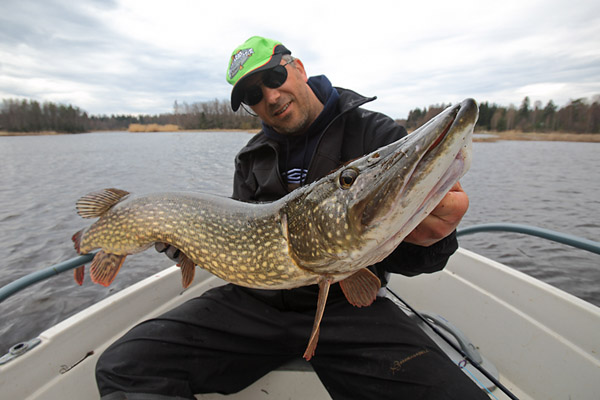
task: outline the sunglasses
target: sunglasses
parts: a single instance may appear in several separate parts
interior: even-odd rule
[[[282,65],[278,65],[273,68],[266,71],[262,74],[262,84],[268,88],[275,89],[283,85],[287,79],[288,75],[287,69],[285,67],[289,64],[294,62],[294,59]],[[253,106],[257,104],[262,100],[263,96],[261,85],[259,84],[250,86],[244,89],[242,100],[243,103],[249,106]]]

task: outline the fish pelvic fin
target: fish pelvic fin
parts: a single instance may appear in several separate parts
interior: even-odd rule
[[[90,275],[93,282],[107,287],[113,282],[127,255],[118,255],[104,252],[102,249],[93,258],[90,268]]]
[[[78,200],[76,204],[77,213],[84,218],[93,218],[100,217],[129,194],[129,192],[122,190],[113,188],[109,188],[96,192],[89,193]]]
[[[183,254],[181,260],[179,264],[176,264],[181,268],[182,278],[182,285],[184,289],[190,286],[194,279],[195,273],[195,269],[196,265],[190,258]]]
[[[85,266],[83,265],[74,269],[74,278],[78,285],[81,286],[83,283],[84,279],[84,275],[85,271],[84,272]]]
[[[376,298],[377,293],[381,287],[381,283],[378,277],[365,267],[347,278],[339,282],[343,292],[350,304],[357,307],[370,306]]]
[[[327,277],[323,277],[319,282],[319,289],[317,309],[309,342],[303,356],[308,362],[314,355],[316,349],[320,331],[320,323],[322,319],[330,287],[334,279]]]

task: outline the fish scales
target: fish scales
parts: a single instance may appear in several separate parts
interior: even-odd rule
[[[110,254],[125,255],[141,251],[157,241],[167,243],[179,249],[197,265],[230,282],[245,286],[274,289],[295,287],[316,282],[318,277],[296,266],[288,255],[288,244],[283,232],[276,204],[255,205],[242,203],[205,194],[191,193],[159,193],[141,197],[129,196],[115,205],[85,231],[79,247],[82,254],[99,247]]]
[[[186,287],[193,281],[195,265],[199,266],[227,281],[243,286],[267,289],[284,289],[319,283],[319,293],[314,325],[304,357],[309,360],[315,352],[319,329],[330,285],[338,281],[349,303],[358,307],[371,305],[380,287],[380,280],[365,267],[381,261],[391,253],[402,241],[434,208],[470,166],[472,134],[478,115],[478,108],[474,100],[468,99],[448,108],[410,135],[351,162],[317,181],[297,189],[275,202],[266,204],[249,204],[215,196],[193,193],[161,193],[137,197],[118,189],[108,189],[82,197],[77,204],[78,213],[85,218],[100,217],[94,224],[72,236],[76,249],[81,254],[100,248],[93,260],[90,270],[93,282],[109,285],[115,277],[127,255],[138,252],[157,242],[167,243],[182,251],[182,284]],[[75,280],[81,285],[84,273],[82,266],[75,271]]]

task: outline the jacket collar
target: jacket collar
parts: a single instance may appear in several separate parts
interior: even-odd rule
[[[333,87],[339,93],[338,106],[339,112],[327,126],[325,130],[336,120],[341,116],[365,104],[375,100],[377,96],[366,97],[359,94],[352,90],[338,87]],[[244,148],[242,148],[238,154],[238,156],[255,150],[261,147],[266,146],[276,149],[278,149],[279,145],[276,140],[268,137],[265,133],[263,128],[260,132],[253,137]]]

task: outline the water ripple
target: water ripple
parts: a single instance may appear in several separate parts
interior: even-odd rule
[[[251,137],[245,133],[188,133],[184,132],[135,134],[116,133],[32,137],[0,137],[0,261],[0,286],[21,276],[76,256],[70,238],[72,234],[89,223],[75,215],[74,203],[82,195],[105,187],[115,187],[138,193],[161,191],[202,191],[228,196],[231,192],[234,156]],[[499,221],[531,224],[600,241],[600,180],[598,176],[598,144],[542,142],[474,143],[474,157],[471,170],[461,181],[470,198],[470,208],[463,221],[462,226]],[[25,290],[1,303],[0,354],[13,344],[28,339],[78,311],[172,264],[167,258],[150,250],[129,257],[115,282],[108,288],[92,284],[87,278],[82,287],[75,284],[71,273],[62,274]],[[495,233],[461,237],[462,246],[504,263],[563,289],[600,306],[598,256],[536,238],[528,238],[513,233]]]

